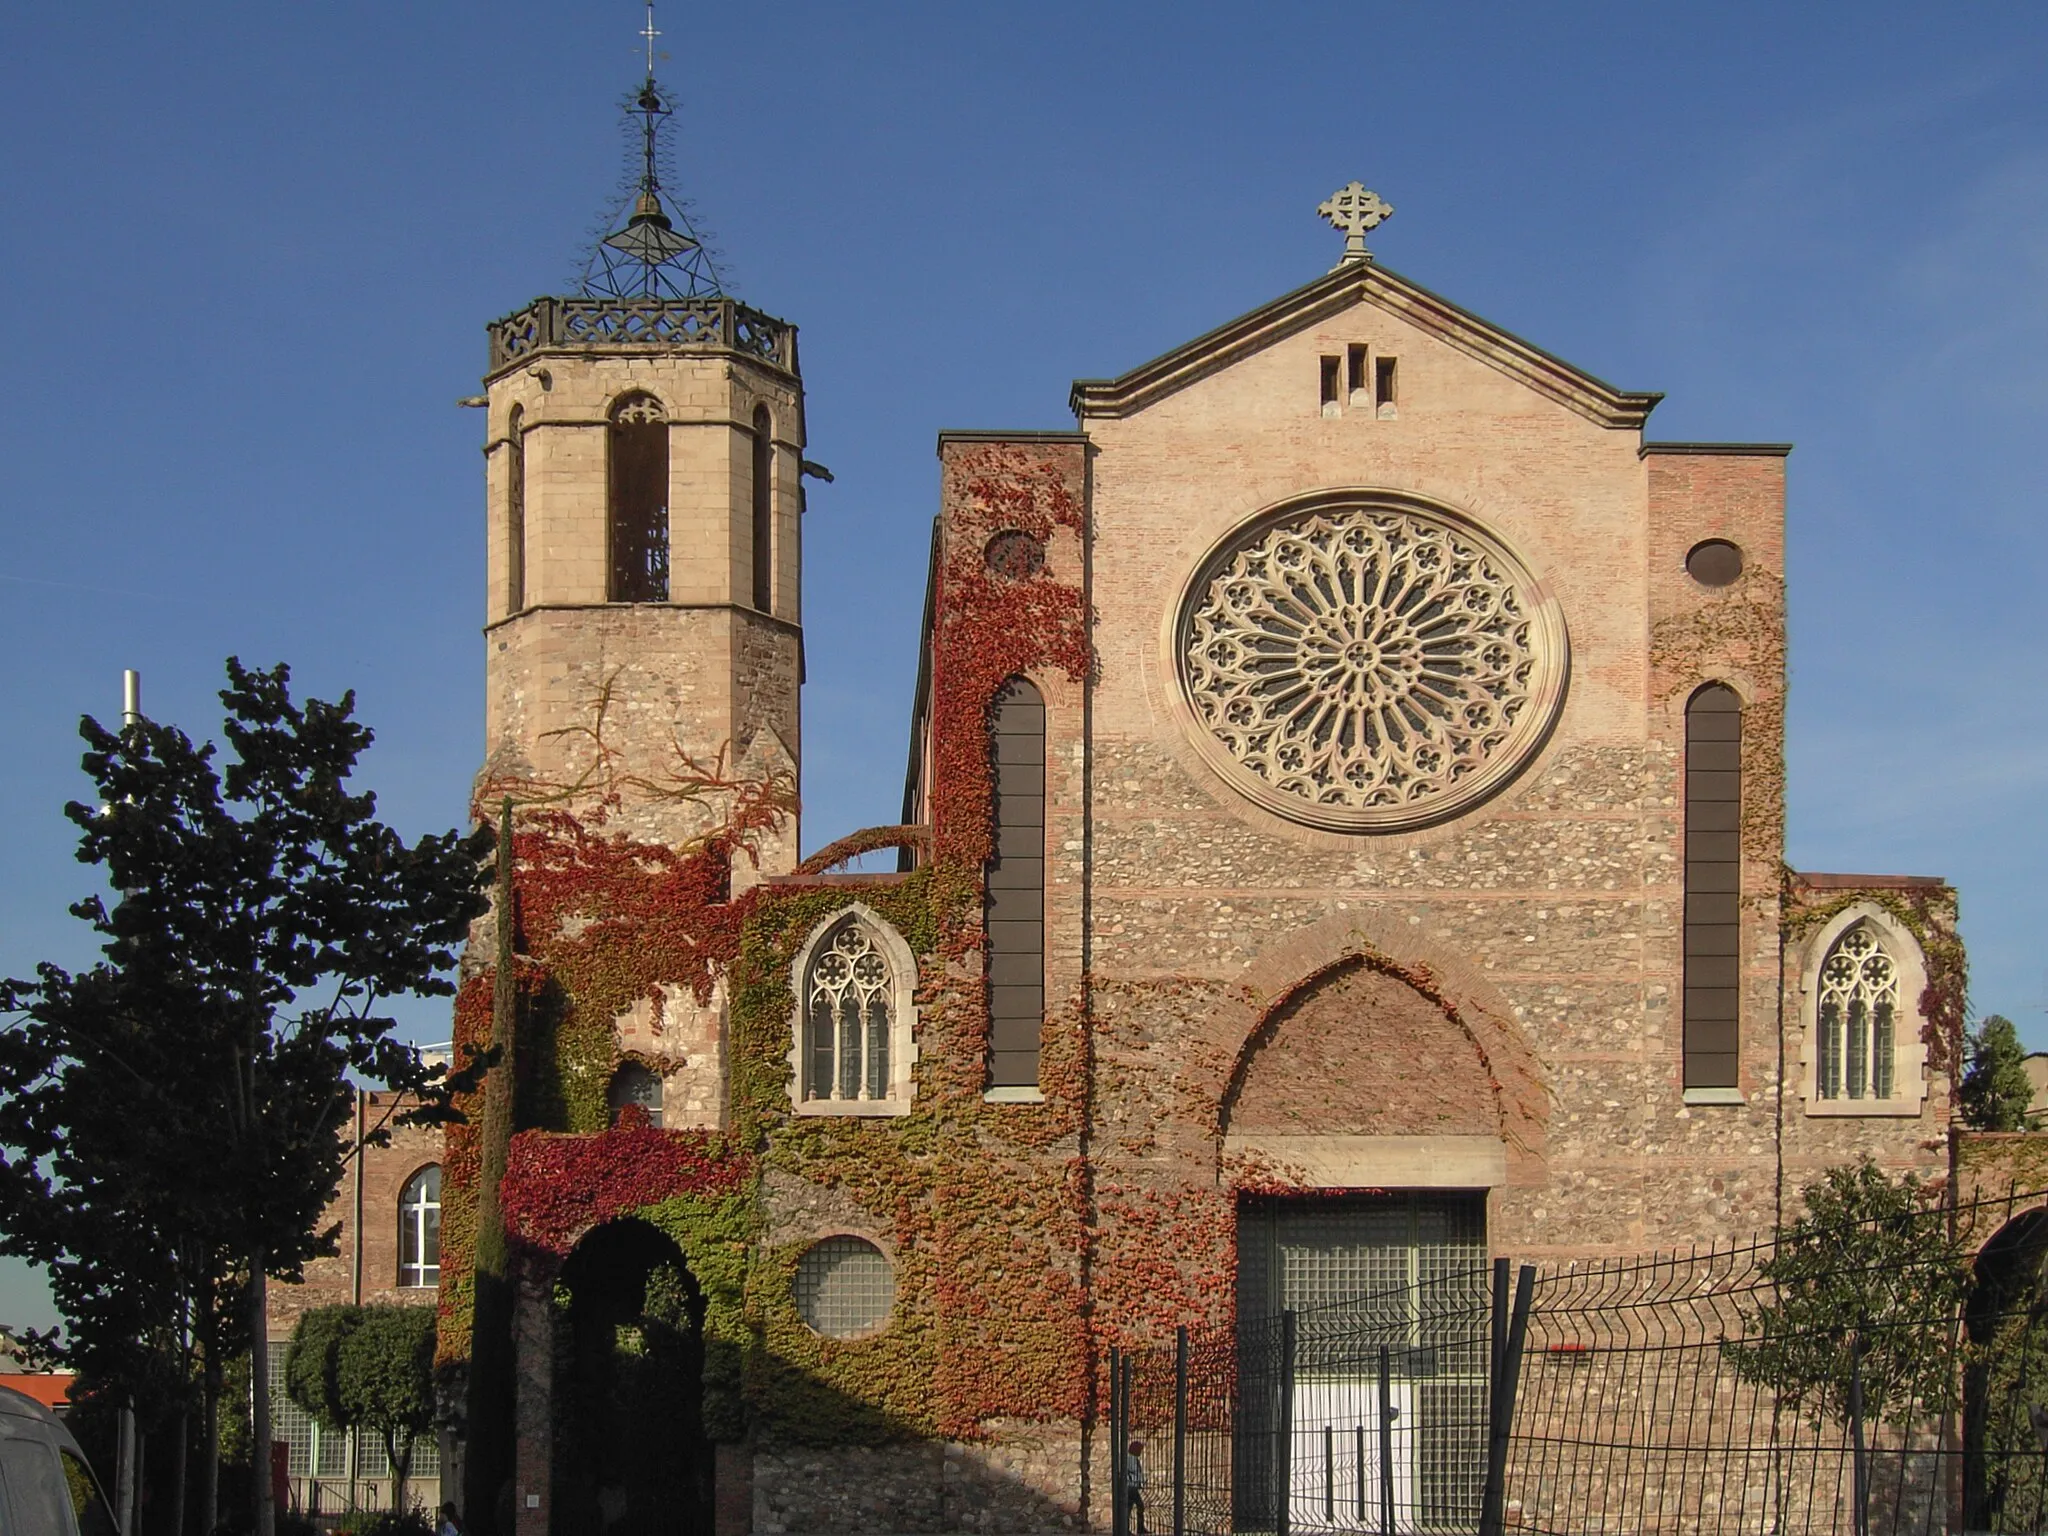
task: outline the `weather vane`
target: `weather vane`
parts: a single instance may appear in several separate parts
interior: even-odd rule
[[[640,34],[645,43],[645,76],[641,89],[628,99],[628,118],[637,117],[638,175],[630,180],[631,212],[624,225],[599,238],[584,272],[583,287],[592,296],[611,298],[687,298],[719,294],[722,286],[705,249],[679,203],[672,214],[664,200],[659,171],[663,149],[661,135],[675,108],[655,81],[656,41],[661,34],[654,24],[654,0],[647,0],[645,24]]]
[[[1320,215],[1346,236],[1346,246],[1338,266],[1371,260],[1371,254],[1365,243],[1365,235],[1392,215],[1395,209],[1354,179],[1319,205],[1317,210]]]

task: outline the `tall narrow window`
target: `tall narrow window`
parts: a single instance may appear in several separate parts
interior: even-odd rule
[[[1397,408],[1397,358],[1381,356],[1375,359],[1375,381],[1376,413],[1383,417],[1393,417]]]
[[[647,1066],[630,1061],[621,1065],[613,1076],[607,1092],[608,1116],[611,1125],[617,1126],[627,1109],[636,1108],[643,1112],[651,1126],[658,1128],[662,1125],[662,1085],[660,1077]]]
[[[1320,397],[1322,414],[1326,417],[1337,416],[1340,411],[1340,387],[1342,358],[1325,355],[1320,360]]]
[[[667,422],[661,404],[648,394],[634,394],[623,399],[613,408],[609,435],[610,559],[609,597],[614,602],[666,602],[669,589],[669,531],[668,508],[669,451]]]
[[[1685,767],[1684,964],[1683,1019],[1684,1084],[1687,1089],[1734,1089],[1739,1085],[1741,704],[1733,689],[1715,682],[1696,691],[1687,707]]]
[[[1820,968],[1817,1031],[1816,1093],[1823,1100],[1891,1099],[1895,1091],[1895,1024],[1899,994],[1899,971],[1871,923],[1859,922],[1836,939]]]
[[[522,612],[525,606],[525,518],[526,472],[524,441],[523,409],[515,404],[510,413],[507,432],[508,468],[507,501],[507,577],[506,616]]]
[[[773,611],[773,449],[771,416],[766,406],[756,406],[752,420],[751,528],[752,602],[755,609],[764,613]]]
[[[1037,1088],[1044,1007],[1045,768],[1045,711],[1041,694],[1028,680],[1013,677],[997,694],[990,716],[993,790],[993,856],[986,867],[986,958],[990,1014],[990,1086],[995,1089]]]
[[[400,1286],[410,1288],[431,1288],[438,1285],[440,1252],[441,1170],[440,1165],[429,1165],[415,1173],[404,1187],[400,1207]]]

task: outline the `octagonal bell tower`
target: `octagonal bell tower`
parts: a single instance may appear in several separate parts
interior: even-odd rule
[[[488,497],[487,754],[480,787],[510,778],[542,783],[576,782],[602,750],[624,803],[609,826],[672,847],[701,834],[721,812],[718,793],[694,801],[671,791],[694,776],[795,782],[800,756],[799,691],[803,668],[800,592],[804,417],[795,328],[732,299],[680,208],[672,218],[656,173],[658,133],[671,108],[650,74],[633,107],[645,153],[630,217],[595,249],[580,295],[541,298],[489,326],[487,465]],[[798,844],[794,817],[759,844],[762,874],[792,869]]]

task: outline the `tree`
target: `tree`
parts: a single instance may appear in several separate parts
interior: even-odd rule
[[[389,1305],[325,1307],[308,1312],[298,1324],[287,1359],[286,1384],[290,1397],[330,1430],[376,1432],[384,1446],[394,1478],[392,1509],[404,1511],[414,1445],[433,1428],[435,1408],[433,1369],[436,1329],[432,1307]]]
[[[1970,1270],[1928,1188],[1910,1173],[1895,1183],[1867,1156],[1855,1164],[1831,1169],[1803,1189],[1804,1213],[1778,1231],[1775,1250],[1760,1272],[1774,1287],[1757,1294],[1776,1297],[1745,1316],[1744,1337],[1722,1345],[1739,1376],[1772,1389],[1787,1406],[1806,1411],[1815,1420],[1847,1418],[1854,1393],[1860,1389],[1863,1416],[1904,1424],[1917,1416],[1947,1412],[1957,1401],[1952,1358],[1956,1323],[1970,1286]]]
[[[1969,1061],[1957,1091],[1963,1121],[1973,1129],[2002,1132],[2027,1130],[2032,1122],[2033,1085],[2026,1069],[2026,1054],[2013,1023],[2001,1015],[1988,1015],[1968,1038]]]
[[[250,1355],[255,1423],[268,1423],[265,1279],[298,1279],[304,1260],[332,1250],[317,1224],[355,1148],[340,1134],[358,1078],[415,1095],[418,1119],[446,1119],[457,1087],[398,1038],[385,1005],[395,994],[448,995],[455,948],[479,911],[489,830],[405,839],[375,818],[375,797],[346,787],[373,734],[354,719],[354,700],[293,702],[286,667],[254,671],[230,658],[222,698],[231,762],[172,727],[136,720],[114,734],[88,718],[80,727],[100,804],[65,808],[81,832],[79,860],[102,868],[119,899],[86,898],[70,909],[103,937],[104,961],[77,976],[52,965],[0,987],[0,1006],[15,1017],[0,1035],[0,1250],[58,1263],[59,1296],[78,1352],[102,1352],[132,1378],[141,1372],[123,1340],[173,1338],[237,1306]],[[254,1478],[257,1536],[273,1536],[268,1481]],[[210,1346],[208,1390],[216,1395],[225,1338]]]

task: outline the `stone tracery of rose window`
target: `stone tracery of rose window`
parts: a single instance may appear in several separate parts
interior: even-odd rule
[[[891,1008],[894,980],[889,962],[860,918],[848,916],[813,956],[806,979],[804,1098],[815,1100],[880,1100],[889,1097],[891,1085],[890,1056]]]
[[[1180,627],[1179,658],[1185,694],[1206,734],[1208,753],[1240,787],[1273,809],[1330,827],[1389,828],[1432,820],[1491,789],[1539,744],[1561,694],[1564,642],[1562,623],[1513,555],[1478,530],[1430,510],[1361,500],[1315,508],[1256,525],[1212,559],[1189,593]]]
[[[1869,922],[1859,922],[1836,939],[1820,969],[1817,1026],[1816,1092],[1820,1099],[1889,1099],[1895,1086],[1895,1022],[1899,997],[1899,969]]]

